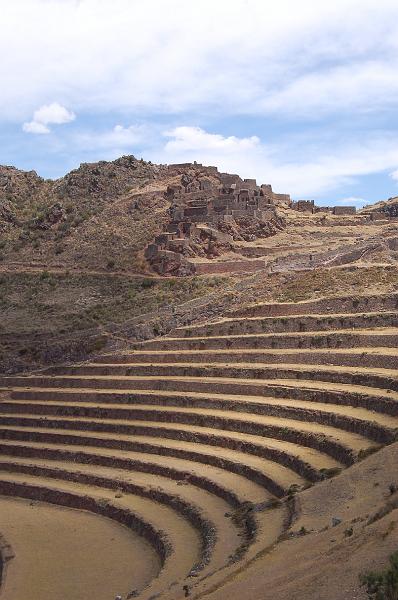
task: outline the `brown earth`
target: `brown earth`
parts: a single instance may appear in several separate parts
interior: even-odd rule
[[[94,516],[87,512],[53,506],[44,503],[2,497],[0,503],[1,530],[7,540],[12,540],[13,558],[8,562],[4,576],[1,596],[9,600],[52,600],[56,598],[70,598],[106,600],[113,598],[119,593],[124,595],[150,581],[157,574],[157,557],[148,544],[138,536],[110,520]]]

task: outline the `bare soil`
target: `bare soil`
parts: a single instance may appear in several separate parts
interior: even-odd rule
[[[0,504],[1,532],[12,546],[15,557],[7,564],[4,583],[1,589],[0,599],[11,600],[111,600],[118,594],[127,595],[131,590],[144,587],[157,573],[160,567],[157,555],[144,539],[111,520],[83,511],[53,506],[45,503],[1,497]]]
[[[211,600],[223,600],[226,596],[232,600],[247,598],[251,600],[358,600],[366,600],[367,596],[360,584],[360,575],[371,570],[383,570],[388,565],[388,557],[398,549],[398,497],[389,493],[389,484],[398,482],[398,444],[394,444],[347,470],[334,479],[317,485],[299,495],[296,502],[294,519],[290,538],[259,554],[248,568],[224,580],[212,593],[198,594],[197,598],[205,597]],[[341,519],[341,523],[333,528],[332,521],[334,517]],[[346,534],[352,528],[353,534]]]

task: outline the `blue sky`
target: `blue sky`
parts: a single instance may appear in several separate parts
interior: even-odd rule
[[[336,0],[332,2],[280,0],[198,0],[194,3],[173,0],[0,0],[2,26],[0,76],[0,163],[35,170],[44,177],[57,178],[83,162],[115,158],[125,153],[162,163],[196,160],[273,185],[276,191],[289,193],[295,198],[314,198],[319,204],[352,203],[359,205],[398,195],[398,2],[387,0]]]

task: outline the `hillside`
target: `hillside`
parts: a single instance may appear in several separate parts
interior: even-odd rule
[[[375,569],[382,572],[398,547],[398,479],[396,470],[398,430],[398,224],[395,198],[358,211],[349,206],[320,207],[273,191],[271,186],[196,164],[156,165],[127,156],[114,161],[83,165],[57,181],[42,180],[35,172],[25,173],[11,167],[0,167],[0,456],[0,586],[7,600],[96,598],[106,600],[112,597],[173,600],[229,597],[236,600],[367,600],[361,578]]]
[[[42,180],[35,172],[23,172],[11,167],[0,167],[0,220],[2,265],[17,263],[27,265],[61,265],[66,268],[101,269],[113,268],[145,271],[139,253],[158,230],[165,216],[166,204],[162,194],[163,185],[156,184],[163,177],[167,181],[167,169],[137,160],[133,157],[124,157],[110,163],[104,162],[83,165],[57,181]]]
[[[398,217],[398,197],[392,197],[387,200],[378,202],[370,206],[365,207],[363,210],[364,213],[371,212],[377,212],[383,215],[387,215],[391,217]]]
[[[327,292],[331,279],[344,278],[342,267],[351,264],[357,269],[375,268],[370,277],[373,286],[389,290],[393,284],[398,256],[398,232],[394,216],[374,219],[369,208],[356,214],[333,214],[304,203],[292,203],[287,195],[275,194],[269,184],[264,185],[197,164],[175,165],[156,165],[128,156],[113,161],[84,164],[57,181],[43,180],[34,172],[23,172],[11,167],[0,167],[0,306],[3,314],[0,329],[0,371],[16,371],[64,360],[81,359],[95,352],[167,331],[177,323],[202,318],[213,312],[222,313],[232,300],[242,302],[264,295],[271,298],[276,289],[280,298],[299,299]],[[353,271],[350,288],[356,293],[366,289],[366,283]],[[301,281],[308,270],[316,273],[309,289],[301,293]],[[226,211],[224,204],[233,201],[232,209]]]

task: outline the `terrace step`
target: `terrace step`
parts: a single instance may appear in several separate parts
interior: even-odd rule
[[[284,496],[291,485],[303,486],[306,480],[297,473],[274,461],[227,448],[215,448],[210,446],[192,445],[190,447],[174,452],[174,456],[147,454],[140,452],[131,452],[130,458],[140,464],[149,463],[174,470],[178,469],[185,472],[190,471],[204,476],[209,470],[209,477],[215,481],[220,474],[219,470],[225,471],[224,476],[227,480],[227,487],[232,488],[231,484],[240,485],[234,489],[241,489],[241,493],[246,495],[246,500],[260,502],[264,501],[264,488],[274,495],[280,497]]]
[[[173,350],[165,351],[137,350],[116,354],[108,354],[97,357],[95,362],[84,363],[84,366],[96,366],[104,364],[122,364],[128,366],[135,364],[194,363],[200,364],[205,363],[249,363],[253,364],[262,363],[304,364],[323,365],[339,365],[344,366],[398,369],[398,350],[393,348],[363,347],[364,348],[320,350],[316,349],[281,349],[276,352],[274,349],[231,349],[227,351],[220,349],[198,350]],[[79,369],[82,365],[76,365]]]
[[[325,392],[321,398],[311,398],[307,401],[295,399],[260,396],[243,396],[223,394],[188,393],[183,396],[178,392],[168,391],[138,390],[127,392],[123,390],[115,391],[82,389],[75,392],[67,388],[55,391],[38,388],[34,390],[17,389],[12,394],[12,400],[0,402],[0,413],[11,412],[17,414],[28,411],[32,414],[87,416],[111,418],[127,417],[136,418],[145,407],[149,410],[159,407],[205,409],[220,409],[234,414],[238,412],[259,415],[275,416],[327,425],[358,433],[380,443],[389,443],[395,440],[398,420],[386,414],[363,408],[360,401],[348,403],[346,396],[329,398]]]
[[[126,493],[122,498],[115,498],[115,490],[109,490],[105,488],[71,481],[56,480],[42,473],[36,477],[28,468],[25,473],[17,464],[3,462],[0,466],[0,494],[8,496],[28,498],[76,508],[81,508],[116,520],[136,530],[147,538],[160,555],[163,567],[158,576],[142,594],[140,598],[149,598],[153,593],[169,589],[177,577],[180,581],[186,578],[199,559],[201,544],[196,530],[185,520],[175,515],[174,511],[150,500]],[[167,534],[163,531],[167,523]]]
[[[219,429],[298,443],[325,453],[344,464],[349,465],[355,461],[357,453],[379,445],[364,435],[315,422],[299,421],[279,417],[230,412],[225,410],[185,408],[161,407],[156,408],[143,406],[132,413],[125,419],[68,416],[64,417],[36,417],[18,412],[0,415],[0,427],[28,427],[32,428],[36,427],[112,433],[119,435],[128,435],[137,433],[151,435],[153,423],[162,424],[174,429],[181,424],[209,429]],[[369,427],[366,422],[357,421],[355,425],[367,432]],[[390,429],[390,442],[394,439],[395,432]],[[348,421],[349,426],[353,421]]]
[[[146,498],[171,508],[181,519],[186,520],[197,530],[201,541],[201,565],[195,570],[203,575],[211,559],[212,568],[222,568],[234,558],[242,555],[242,541],[246,544],[250,543],[254,530],[247,531],[244,523],[237,525],[225,514],[238,508],[239,504],[231,504],[216,496],[185,481],[179,482],[163,476],[138,472],[128,467],[128,460],[124,457],[119,456],[120,462],[118,466],[125,460],[125,468],[119,468],[111,464],[113,457],[111,453],[86,453],[83,447],[76,448],[65,446],[61,449],[53,444],[30,444],[2,442],[0,452],[0,468],[17,470],[19,464],[31,467],[25,471],[38,477],[42,474],[62,480],[94,485],[115,490],[118,495],[132,492],[140,497]],[[101,465],[100,458],[105,463]]]
[[[175,329],[173,334],[180,337],[188,337],[247,334],[252,333],[276,333],[341,330],[359,328],[372,329],[382,327],[398,327],[398,313],[394,312],[349,313],[331,314],[296,315],[279,317],[244,317],[237,319],[224,319],[217,322],[180,327]]]
[[[183,457],[185,452],[204,447],[228,448],[272,460],[291,469],[310,481],[318,481],[320,473],[342,467],[342,463],[329,456],[310,447],[306,447],[297,443],[289,442],[231,431],[218,431],[210,428],[181,425],[169,427],[152,422],[149,427],[137,425],[129,437],[96,432],[95,436],[77,431],[61,430],[57,429],[56,433],[43,428],[29,430],[26,426],[21,430],[12,429],[11,426],[0,429],[0,439],[39,441],[44,443],[85,444],[89,447],[111,448],[113,452],[120,449],[126,451],[137,451],[164,456]]]
[[[319,331],[271,333],[230,335],[212,335],[202,336],[197,333],[189,337],[179,337],[174,334],[167,337],[161,337],[131,345],[135,350],[199,350],[222,349],[258,349],[262,348],[279,349],[314,349],[336,348],[377,347],[398,348],[398,327],[381,327],[376,329],[365,329],[361,328],[332,330],[326,331]]]
[[[10,428],[1,430],[0,446],[2,454],[41,458],[41,453],[46,453],[49,460],[64,460],[68,462],[78,462],[116,470],[125,477],[134,472],[134,483],[152,486],[156,479],[156,490],[160,484],[174,491],[177,495],[194,499],[201,494],[211,500],[214,505],[228,505],[228,508],[235,508],[246,502],[255,503],[270,499],[274,496],[261,486],[248,481],[242,476],[210,464],[204,468],[203,464],[192,459],[184,458],[183,453],[176,456],[161,452],[165,448],[160,442],[158,446],[159,452],[148,452],[142,447],[141,452],[134,450],[134,442],[127,436],[111,436],[99,433],[93,436],[78,432],[71,433],[67,430],[58,430],[54,433],[42,428],[31,430],[24,428],[20,430]]]
[[[91,364],[76,366],[51,368],[45,372],[57,377],[69,376],[78,377],[112,377],[115,381],[119,377],[126,377],[143,376],[150,377],[167,375],[169,377],[202,377],[252,379],[296,379],[302,381],[305,386],[306,381],[319,381],[363,386],[398,391],[398,374],[396,370],[389,368],[383,368],[353,367],[329,365],[314,365],[309,368],[303,364],[294,364],[276,363],[272,364],[262,363],[236,363],[229,361],[228,364],[206,363],[193,364],[189,363],[150,364],[146,363],[122,365],[118,364]]]
[[[308,314],[333,313],[350,313],[376,311],[390,311],[398,309],[398,294],[395,293],[383,295],[370,295],[351,297],[331,297],[314,300],[294,302],[278,303],[259,303],[250,305],[236,310],[230,311],[229,316],[234,317],[280,316]]]
[[[11,392],[31,392],[30,398],[35,398],[34,392],[64,389],[80,390],[82,394],[91,390],[104,391],[108,390],[118,393],[124,390],[129,391],[132,397],[144,391],[153,392],[168,391],[166,392],[202,393],[214,395],[225,394],[244,396],[260,396],[328,403],[339,405],[355,406],[398,417],[398,392],[361,385],[304,380],[282,379],[263,380],[246,378],[230,377],[136,376],[122,376],[118,377],[104,376],[93,377],[89,376],[74,377],[70,376],[33,376],[31,377],[8,377],[7,382]]]

